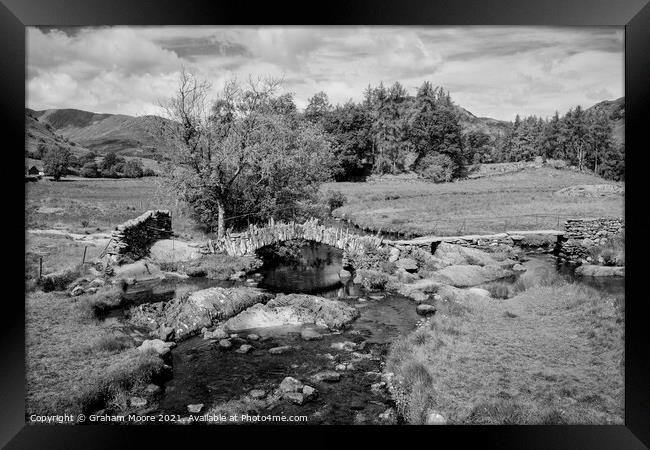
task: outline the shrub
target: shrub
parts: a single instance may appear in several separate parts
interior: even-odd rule
[[[510,291],[508,285],[502,282],[494,283],[487,286],[486,287],[492,298],[497,299],[506,299],[510,296]]]
[[[95,320],[104,316],[109,311],[119,306],[122,300],[122,289],[118,286],[110,286],[102,288],[93,294],[85,294],[77,297],[75,306],[80,319],[85,320]]]
[[[144,172],[143,169],[142,161],[135,159],[126,162],[123,166],[122,170],[125,176],[131,178],[138,178],[142,177]]]
[[[81,275],[79,267],[72,269],[68,269],[43,276],[38,283],[44,292],[57,291],[61,291],[67,289],[68,285],[78,278]]]
[[[390,251],[385,248],[377,248],[369,244],[365,244],[362,249],[356,252],[350,252],[348,255],[349,264],[356,269],[365,269],[378,271],[382,270],[382,264],[387,262],[390,256]]]
[[[419,362],[413,361],[399,368],[395,375],[396,382],[393,387],[394,395],[398,411],[410,424],[420,424],[425,423],[427,412],[432,403],[432,391],[433,379],[424,365]]]
[[[325,200],[331,211],[341,207],[347,202],[347,198],[344,194],[339,191],[328,191],[326,195]]]
[[[90,178],[94,178],[99,177],[100,173],[97,164],[94,162],[88,162],[83,165],[83,166],[79,174],[83,177]]]
[[[422,177],[436,183],[452,181],[453,177],[455,165],[451,158],[447,155],[441,154],[429,154],[422,158],[417,164],[416,171]]]
[[[143,352],[133,349],[124,353],[124,358],[112,364],[103,370],[94,381],[84,385],[79,393],[74,396],[73,400],[74,410],[87,414],[103,408],[113,399],[124,395],[137,386],[143,386],[164,373],[164,361],[153,352]]]
[[[386,286],[389,281],[389,277],[385,273],[374,270],[362,269],[361,270],[357,270],[355,278],[359,276],[362,285],[367,289],[374,290],[383,290]]]
[[[625,250],[625,241],[623,233],[610,238],[603,244],[592,247],[589,250],[589,255],[598,263],[608,266],[621,266],[625,264],[624,252]]]
[[[88,346],[87,350],[88,352],[97,351],[109,352],[113,353],[133,347],[134,345],[133,341],[128,336],[121,336],[113,334],[107,334],[94,338]]]

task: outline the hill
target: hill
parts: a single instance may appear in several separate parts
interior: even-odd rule
[[[101,156],[111,151],[126,156],[158,160],[165,145],[148,132],[151,116],[134,117],[122,114],[103,114],[74,109],[53,109],[34,111],[27,109],[27,129],[33,136],[25,140],[29,151],[35,150],[40,139],[61,144],[67,142],[83,151],[92,150]],[[456,106],[463,132],[481,131],[493,138],[505,132],[512,122],[477,116],[464,108]],[[625,106],[624,97],[615,100],[599,102],[586,110],[604,110],[614,122],[614,139],[616,143],[624,143],[624,132]]]
[[[604,111],[613,123],[613,133],[614,141],[618,144],[625,144],[625,98],[622,97],[615,100],[608,100],[600,102],[587,109],[587,111]]]
[[[481,131],[493,138],[500,133],[504,133],[511,122],[485,117],[478,117],[466,109],[456,105],[456,110],[459,116],[462,129],[464,133],[475,131]]]
[[[49,125],[59,134],[101,155],[111,152],[115,152],[123,156],[128,156],[153,159],[157,159],[163,144],[154,138],[148,131],[149,116],[136,117],[119,114],[101,114],[74,109],[50,109],[41,111],[35,111],[34,114],[41,123]]]
[[[40,148],[62,147],[67,148],[77,157],[82,156],[90,151],[76,142],[58,133],[53,126],[38,119],[39,113],[26,108],[25,121],[25,156],[32,159],[41,159],[41,152]]]

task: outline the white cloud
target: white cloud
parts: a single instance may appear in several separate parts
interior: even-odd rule
[[[294,92],[297,105],[302,108],[314,93],[325,90],[333,103],[343,103],[350,98],[359,101],[367,84],[400,82],[412,92],[425,79],[449,89],[455,101],[477,115],[511,120],[517,113],[547,116],[558,110],[562,112],[577,104],[588,106],[601,100],[623,96],[623,30],[611,28],[483,27],[197,27],[105,27],[42,31],[36,28],[27,28],[28,106],[36,109],[57,108],[75,108],[101,112],[135,114],[156,112],[158,100],[167,98],[174,88],[180,66],[184,65],[211,81],[216,89],[233,76],[244,80],[250,75],[284,76],[286,90]]]

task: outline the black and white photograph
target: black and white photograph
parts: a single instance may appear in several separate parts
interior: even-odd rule
[[[120,425],[625,425],[625,29],[621,26],[303,26],[113,25],[109,26],[26,26],[25,31],[25,423],[58,426],[89,424]]]

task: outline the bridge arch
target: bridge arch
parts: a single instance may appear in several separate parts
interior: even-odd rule
[[[382,238],[371,236],[360,236],[339,228],[330,227],[320,224],[317,219],[312,219],[302,223],[291,222],[287,223],[270,221],[266,226],[251,225],[246,231],[238,233],[228,233],[222,238],[211,243],[215,252],[221,252],[233,256],[253,255],[259,249],[274,244],[294,240],[302,240],[325,244],[338,248],[344,252],[344,256],[349,252],[357,252],[369,248],[379,248],[383,242]]]

